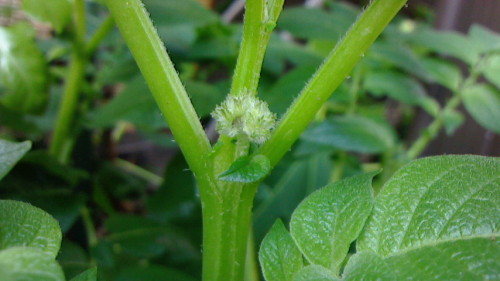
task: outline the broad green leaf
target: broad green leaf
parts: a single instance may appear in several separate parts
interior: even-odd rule
[[[263,69],[277,75],[281,75],[286,67],[287,63],[291,63],[298,66],[307,65],[312,66],[316,69],[320,64],[323,59],[322,55],[306,47],[290,41],[285,40],[276,35],[272,35],[269,43],[267,49],[263,64]],[[309,78],[307,76],[302,82]],[[299,90],[305,85],[302,83],[301,87]]]
[[[204,82],[203,82],[189,80],[184,82],[186,89],[190,96],[193,104],[199,117],[207,117],[213,111],[215,107],[223,101],[226,93],[222,92],[219,88]]]
[[[305,267],[294,275],[293,281],[335,281],[340,280],[335,277],[334,277],[332,272],[325,268],[321,266],[315,265],[310,265],[306,267]]]
[[[5,93],[1,98],[0,103],[13,110],[31,113],[39,113],[43,111],[48,97],[47,89],[48,81],[48,74],[46,62],[44,57],[34,40],[34,31],[31,26],[21,23],[8,27],[0,27],[0,85],[5,89]]]
[[[500,90],[484,84],[480,84],[466,89],[462,94],[464,104],[467,110],[480,125],[496,133],[500,133]]]
[[[63,271],[55,260],[53,255],[37,248],[23,246],[21,247],[13,247],[6,249],[0,251],[0,276],[2,281],[65,281]]]
[[[31,142],[27,141],[20,143],[16,143],[0,139],[0,181],[12,168],[23,156],[31,147]]]
[[[461,74],[460,70],[457,66],[450,62],[442,59],[438,59],[434,58],[425,57],[421,59],[421,61],[423,66],[432,78],[433,80],[442,85],[453,91],[458,89],[459,84],[463,78]]]
[[[137,266],[128,267],[120,271],[115,281],[144,281],[148,280],[155,281],[195,281],[196,279],[184,273],[174,269],[167,268],[162,266],[154,265],[150,265],[141,267]]]
[[[261,240],[277,219],[281,219],[288,224],[291,215],[298,204],[308,195],[314,191],[328,184],[331,171],[332,171],[332,161],[328,153],[317,153],[306,157],[282,161],[266,179],[264,184],[262,184],[258,191],[256,201],[256,207],[254,213],[254,231],[256,239]]]
[[[400,281],[400,279],[396,279],[393,273],[393,269],[378,255],[369,251],[365,251],[363,252],[359,252],[352,256],[349,260],[344,270],[343,275],[343,281]]]
[[[302,202],[293,213],[290,224],[290,231],[299,248],[310,263],[320,265],[332,270],[336,275],[339,271],[340,266],[347,254],[351,243],[358,237],[371,211],[373,203],[373,193],[371,182],[375,173],[368,173],[341,180],[313,193]]]
[[[71,279],[70,281],[96,281],[97,279],[97,269],[98,268],[94,267],[83,272],[77,276]]]
[[[382,256],[396,255],[402,251],[415,250],[421,247],[431,246],[450,240],[458,240],[491,235],[499,231],[500,212],[498,207],[500,203],[500,159],[468,155],[466,156],[442,156],[419,159],[408,164],[395,173],[393,177],[386,183],[377,197],[373,212],[357,244],[358,250],[370,250]]]
[[[53,258],[57,255],[60,247],[62,234],[58,222],[48,214],[42,210],[29,204],[10,200],[0,200],[0,249],[4,249],[17,246],[37,248]]]
[[[72,15],[72,3],[68,0],[49,0],[45,1],[33,0],[22,0],[22,7],[24,11],[37,20],[50,23],[55,30],[59,33],[61,32],[70,20]]]
[[[301,139],[311,143],[323,145],[328,145],[332,147],[344,150],[365,153],[380,153],[386,151],[395,145],[395,135],[390,126],[380,123],[368,118],[359,116],[342,116],[330,119],[315,126],[305,132],[301,135]]]
[[[261,179],[269,173],[271,169],[271,167],[269,159],[263,155],[257,155],[253,156],[244,156],[237,159],[235,161],[226,171],[219,175],[219,179],[224,181],[239,182],[244,182],[246,183],[255,182]]]
[[[268,281],[292,281],[295,273],[303,267],[303,260],[302,255],[295,243],[283,224],[281,220],[277,220],[262,242],[259,251],[259,259],[265,279]]]

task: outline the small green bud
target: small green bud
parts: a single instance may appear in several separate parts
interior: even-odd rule
[[[270,131],[274,128],[276,121],[276,115],[269,110],[267,103],[250,94],[244,94],[239,96],[229,95],[223,103],[215,108],[214,112],[211,114],[213,118],[217,120],[217,130],[220,134],[232,137],[242,134],[246,135],[251,142],[262,144],[270,137]]]

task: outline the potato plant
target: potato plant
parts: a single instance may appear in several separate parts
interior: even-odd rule
[[[465,118],[457,109],[462,103],[473,118],[488,130],[499,134],[499,91],[500,35],[479,26],[473,26],[467,35],[434,31],[425,24],[402,18],[389,23],[406,4],[406,0],[374,0],[362,11],[350,5],[326,1],[327,9],[285,8],[283,0],[247,0],[243,26],[229,25],[195,1],[107,0],[96,2],[56,0],[44,2],[25,0],[22,7],[32,18],[50,24],[56,37],[38,45],[32,28],[24,22],[0,28],[0,54],[1,72],[0,121],[6,127],[0,133],[12,141],[17,135],[33,140],[22,142],[0,140],[0,195],[8,199],[0,201],[0,280],[259,280],[261,272],[266,281],[347,280],[496,280],[500,278],[498,233],[500,188],[500,163],[497,158],[468,155],[439,156],[416,159],[443,128],[450,136]],[[130,124],[163,146],[178,147],[183,156],[171,159],[162,178],[141,167],[111,155],[111,161],[95,160],[92,151],[104,142],[119,142]],[[415,141],[405,144],[397,129],[406,128],[417,110],[423,110],[433,120]],[[433,83],[448,89],[452,96],[441,105],[422,85]],[[390,105],[395,103],[402,125],[390,124],[383,115]],[[232,78],[213,81],[214,69],[234,67]],[[100,93],[116,83],[126,88],[110,101]],[[306,41],[302,45],[277,35],[276,30]],[[164,143],[166,128],[176,142]],[[125,204],[139,197],[144,207]],[[468,66],[463,72],[450,57]],[[215,141],[209,127],[215,125],[218,137]],[[48,145],[43,137],[53,131]],[[61,237],[76,236],[75,242]]]

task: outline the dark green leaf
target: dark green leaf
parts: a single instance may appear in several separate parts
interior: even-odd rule
[[[210,24],[218,21],[217,15],[213,12],[203,7],[198,1],[192,0],[185,0],[181,1],[173,0],[144,0],[144,5],[150,14],[153,21],[157,26],[170,25],[170,26],[177,25],[184,25],[201,26]]]
[[[262,242],[259,252],[259,259],[265,279],[268,281],[292,281],[295,273],[303,267],[303,260],[302,255],[292,238],[281,221],[282,220],[277,220]]]
[[[327,269],[321,266],[315,265],[310,265],[306,267],[305,267],[294,275],[293,281],[335,281],[339,280],[338,278],[334,277],[333,273]]]
[[[12,168],[23,156],[31,147],[31,142],[27,141],[20,143],[16,143],[0,139],[0,181]]]
[[[53,258],[57,255],[61,244],[61,240],[62,234],[58,222],[47,213],[40,209],[29,204],[21,202],[9,200],[0,200],[0,249],[4,249],[19,246],[23,246],[37,248]]]
[[[395,135],[391,128],[388,126],[364,117],[358,116],[343,116],[331,119],[321,123],[313,127],[302,134],[301,138],[312,144],[328,145],[340,149],[357,152],[366,153],[378,153],[383,152],[391,148],[395,145]]]
[[[498,231],[500,192],[499,186],[500,182],[500,159],[475,156],[440,156],[426,158],[414,161],[400,169],[384,186],[377,197],[373,213],[358,243],[359,250],[371,250],[382,256],[393,255],[406,250],[431,245],[452,239],[460,240],[483,235],[490,235]]]
[[[75,277],[70,280],[71,281],[96,281],[97,279],[97,268],[95,267],[89,269]]]
[[[0,251],[0,279],[3,281],[35,281],[65,281],[63,271],[55,260],[53,255],[41,250],[40,248],[22,246],[20,247],[13,247],[6,249]]]
[[[327,186],[313,193],[302,202],[293,213],[290,225],[290,232],[301,251],[310,263],[320,265],[332,270],[336,275],[339,271],[340,266],[347,254],[351,243],[358,237],[371,211],[373,204],[373,193],[371,182],[375,173],[369,173],[345,179]]]
[[[239,182],[244,182],[246,183],[255,182],[261,179],[268,174],[271,168],[270,162],[268,158],[263,155],[256,155],[254,156],[244,156],[237,159],[226,171],[219,175],[219,179],[224,181]]]
[[[57,257],[57,260],[61,266],[65,274],[68,279],[72,278],[87,270],[91,265],[88,255],[84,249],[80,246],[72,242],[67,239],[64,239],[61,245],[60,251]]]
[[[32,27],[21,23],[8,27],[0,27],[0,85],[7,89],[0,102],[7,107],[13,110],[32,113],[39,113],[43,111],[48,97],[47,89],[48,81],[48,73],[45,58],[37,46],[34,40],[34,32]]]
[[[466,89],[462,94],[464,103],[467,110],[480,125],[496,133],[500,133],[500,90],[484,84],[480,84]]]
[[[67,0],[52,0],[48,1],[28,0],[23,0],[22,3],[23,10],[37,20],[50,23],[59,34],[70,20],[72,15],[72,6],[71,1]]]

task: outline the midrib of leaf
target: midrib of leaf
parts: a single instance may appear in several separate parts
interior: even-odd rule
[[[500,179],[500,175],[496,177],[491,179],[491,180],[486,182],[478,187],[478,189],[476,190],[467,197],[463,198],[464,200],[461,202],[459,204],[455,209],[448,219],[445,224],[443,224],[441,228],[438,232],[436,237],[437,239],[441,239],[442,232],[443,232],[455,216],[459,210],[461,210],[465,204],[466,203],[470,201],[476,194],[482,191],[486,187],[493,182],[498,179]]]
[[[410,219],[404,228],[404,234],[401,239],[398,243],[397,249],[401,249],[403,243],[406,239],[408,235],[409,231],[408,230],[410,226],[413,222],[415,218],[416,213],[415,211],[419,208],[423,201],[422,201],[425,196],[431,191],[431,187],[438,181],[451,172],[458,169],[466,166],[470,166],[474,167],[474,165],[466,164],[461,164],[463,165],[458,165],[453,167],[453,169],[451,169],[447,170],[440,174],[436,177],[428,184],[427,184],[425,188],[426,188],[425,192],[420,196],[418,201],[414,208],[412,208],[411,216]]]
[[[420,245],[412,247],[409,247],[394,253],[385,256],[381,256],[384,260],[392,257],[396,257],[421,248],[432,246],[436,246],[443,243],[456,241],[469,240],[479,238],[484,238],[489,239],[496,240],[500,237],[500,233],[496,232],[494,233],[485,234],[477,235],[471,235],[464,237],[460,237],[445,239],[434,241],[428,241],[429,243],[420,244]]]

